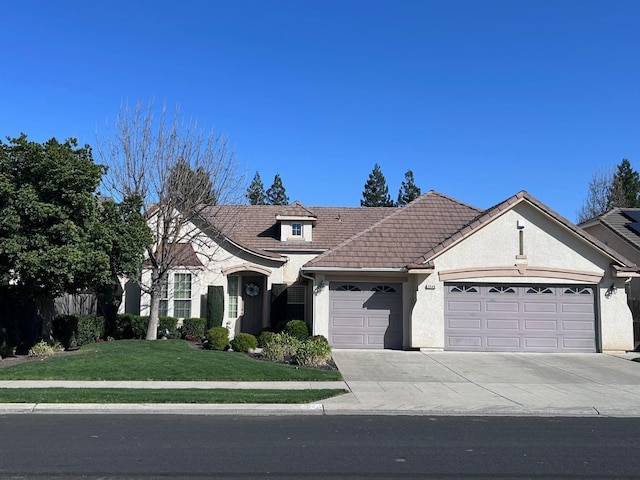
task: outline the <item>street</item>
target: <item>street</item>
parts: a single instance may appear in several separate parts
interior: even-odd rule
[[[125,479],[276,478],[337,479],[394,478],[474,479],[539,478],[637,478],[640,471],[637,436],[640,423],[639,418],[566,418],[375,416],[291,416],[99,415],[52,415],[27,414],[0,416],[0,479]]]

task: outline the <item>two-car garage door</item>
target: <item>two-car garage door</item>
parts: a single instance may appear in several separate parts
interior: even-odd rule
[[[595,308],[594,289],[589,286],[532,285],[528,286],[503,284],[496,285],[476,284],[445,284],[445,350],[460,351],[596,352]]]

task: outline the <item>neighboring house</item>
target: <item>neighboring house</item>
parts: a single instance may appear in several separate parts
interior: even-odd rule
[[[637,266],[523,191],[485,211],[432,191],[401,208],[338,207],[307,207],[297,202],[287,206],[213,206],[204,211],[199,235],[183,247],[189,261],[169,275],[165,312],[175,316],[204,316],[208,285],[223,286],[225,295],[225,325],[234,332],[258,333],[263,328],[294,317],[306,320],[315,335],[325,335],[335,348],[381,348],[471,351],[598,352],[633,348],[632,318],[626,302],[625,280],[639,274]],[[224,231],[224,241],[215,241],[212,231]],[[148,312],[148,298],[141,296],[142,313]]]
[[[622,255],[635,263],[640,265],[640,208],[615,208],[608,212],[584,223],[580,224],[583,229]],[[636,348],[640,343],[640,279],[632,278],[628,284],[627,289],[629,304],[632,309],[634,318],[634,337]]]

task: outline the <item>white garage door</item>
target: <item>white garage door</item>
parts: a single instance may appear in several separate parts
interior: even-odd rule
[[[519,351],[542,352],[596,352],[595,308],[594,290],[592,286],[523,285],[445,284],[445,350],[460,351]]]
[[[358,348],[381,349],[386,348],[397,349],[402,348],[402,295],[401,284],[378,283],[364,282],[357,283],[351,282],[330,282],[330,308],[329,341],[334,348]]]

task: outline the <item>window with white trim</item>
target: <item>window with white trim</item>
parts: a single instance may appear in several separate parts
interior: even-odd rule
[[[478,288],[474,286],[460,285],[455,285],[457,286],[452,286],[450,290],[451,293],[479,293],[479,289]]]
[[[167,275],[163,281],[161,285],[161,291],[159,309],[159,316],[168,316],[169,292],[169,275]]]
[[[192,288],[191,284],[192,280],[192,275],[189,273],[175,273],[174,276],[173,316],[179,318],[189,318],[191,315],[191,294]]]
[[[297,237],[301,237],[302,235],[302,224],[300,223],[292,223],[291,226],[292,236]]]
[[[227,289],[228,293],[228,318],[234,318],[238,317],[238,294],[239,276],[229,276]]]

